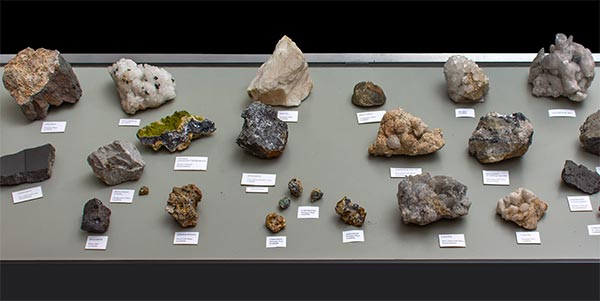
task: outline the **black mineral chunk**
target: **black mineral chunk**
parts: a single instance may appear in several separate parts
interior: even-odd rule
[[[255,156],[264,159],[268,159],[280,156],[283,152],[287,143],[288,133],[288,128],[286,123],[277,118],[277,112],[270,106],[260,102],[256,101],[252,103],[242,112],[241,117],[244,118],[244,123],[241,131],[236,141],[238,146]]]
[[[563,181],[568,185],[576,188],[585,193],[590,194],[594,194],[600,191],[600,175],[590,170],[583,165],[578,165],[570,160],[566,160],[561,176]]]
[[[44,181],[50,178],[52,174],[52,169],[55,159],[55,148],[50,144],[46,144],[35,148],[26,149],[14,154],[7,155],[0,158],[0,185],[17,185],[23,183],[31,183]]]
[[[84,208],[82,221],[81,225],[81,229],[88,232],[99,233],[105,233],[109,226],[110,220],[111,210],[107,207],[98,199],[95,198],[90,200],[85,204]]]

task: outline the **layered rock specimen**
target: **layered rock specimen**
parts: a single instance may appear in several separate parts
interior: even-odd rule
[[[144,170],[145,164],[137,148],[131,142],[116,140],[112,143],[102,146],[88,156],[87,161],[96,176],[108,185],[116,185],[128,181],[134,181],[140,178]]]
[[[111,210],[107,207],[98,199],[94,198],[85,203],[82,220],[81,229],[88,232],[97,233],[102,233],[106,232],[110,224],[110,220]]]
[[[149,193],[149,187],[148,187],[144,185],[145,186],[143,186],[139,189],[139,193],[137,193],[141,196],[144,195],[148,195]]]
[[[514,222],[518,225],[529,230],[536,230],[538,222],[545,213],[548,207],[547,203],[541,200],[530,190],[523,188],[518,188],[517,190],[511,193],[497,202],[496,212],[501,215],[503,219]]]
[[[357,204],[353,203],[350,199],[345,196],[340,200],[336,204],[335,211],[340,216],[344,223],[358,227],[361,227],[365,221],[367,213],[366,213],[365,209]]]
[[[31,183],[44,181],[50,178],[52,174],[53,165],[55,161],[55,147],[51,144],[46,144],[38,147],[26,149],[14,154],[6,155],[0,158],[0,186],[11,185],[17,185],[23,183]]]
[[[256,76],[251,82],[247,89],[247,93],[251,99],[271,105],[284,106],[298,106],[311,92],[313,84],[308,71],[308,64],[302,52],[293,41],[285,35],[277,44],[272,56],[259,68]]]
[[[157,107],[176,97],[175,88],[175,81],[171,74],[164,69],[146,64],[137,64],[133,60],[123,58],[107,68],[109,73],[116,85],[122,108],[127,114],[134,114],[139,110],[143,110]]]
[[[291,204],[291,200],[287,197],[282,197],[278,202],[278,206],[283,210],[287,209],[290,205]]]
[[[31,48],[27,48],[19,52],[4,67],[3,81],[4,85],[20,107],[22,111],[29,120],[44,119],[47,115],[48,110],[50,106],[60,106],[63,102],[76,103],[82,95],[82,91],[78,80],[70,65],[62,56],[58,51],[41,48],[34,50]]]
[[[584,149],[589,152],[600,156],[600,109],[587,117],[584,123],[580,127],[580,134],[579,139]]]
[[[490,112],[480,118],[479,123],[469,139],[469,154],[477,158],[480,163],[492,163],[501,161],[507,159],[524,155],[531,144],[534,131],[532,125],[525,115],[519,112],[508,115],[503,115],[496,112]]]
[[[573,42],[573,36],[566,37],[563,33],[558,33],[555,38],[555,45],[550,45],[549,54],[544,54],[544,48],[540,49],[530,68],[528,82],[534,86],[532,92],[534,96],[555,97],[566,96],[572,101],[581,102],[587,98],[587,89],[590,87],[595,75],[594,69],[595,65],[591,51],[580,44]]]
[[[483,96],[489,91],[489,79],[478,65],[470,59],[460,55],[455,55],[450,57],[449,57],[444,66],[444,74],[447,86],[447,91],[450,98],[457,103],[471,103],[482,102],[484,101]]]
[[[286,225],[286,221],[285,217],[278,214],[274,212],[272,212],[267,215],[265,219],[265,225],[271,232],[276,233],[282,230]]]
[[[566,160],[562,171],[561,176],[562,180],[568,185],[576,188],[585,193],[590,194],[594,194],[600,191],[600,175],[597,173],[588,169],[588,168],[583,165],[578,165],[574,162],[570,160]]]
[[[324,194],[320,189],[316,188],[312,190],[310,196],[311,202],[315,202],[322,199],[322,198]]]
[[[432,129],[418,117],[412,115],[401,108],[399,108],[386,112],[381,121],[375,143],[370,146],[368,151],[370,155],[378,156],[407,155],[412,156],[432,153],[442,148],[445,144],[443,137],[442,130],[439,128]]]
[[[244,118],[244,123],[241,131],[236,140],[237,145],[254,156],[265,159],[275,158],[281,155],[285,149],[288,136],[288,127],[286,123],[277,118],[277,112],[271,107],[260,102],[253,102],[242,112],[241,117]]]
[[[425,173],[420,175],[410,176],[401,179],[398,185],[397,199],[401,215],[401,219],[404,224],[412,223],[423,226],[439,220],[443,218],[448,219],[452,219],[467,215],[472,202],[466,197],[467,187],[461,183],[448,176],[437,176],[431,177],[429,173]]]
[[[358,83],[354,86],[352,98],[352,104],[363,107],[369,107],[380,106],[384,104],[386,100],[386,97],[382,88],[379,86],[369,81],[364,81]]]
[[[193,139],[212,134],[216,130],[214,122],[204,118],[203,116],[191,114],[185,111],[177,111],[170,115],[139,129],[136,135],[142,144],[151,146],[154,151],[158,151],[163,146],[171,152],[184,150],[189,147]]]
[[[190,184],[180,187],[173,187],[172,191],[169,196],[165,210],[168,213],[178,222],[181,227],[192,227],[196,226],[198,218],[198,214],[196,210],[198,205],[201,201],[202,197],[202,192],[195,184]]]
[[[295,197],[299,197],[303,191],[303,187],[301,181],[295,177],[288,182],[288,188],[290,192],[291,195]]]

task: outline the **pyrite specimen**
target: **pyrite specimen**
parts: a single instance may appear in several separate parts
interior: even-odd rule
[[[12,154],[0,157],[0,186],[11,185],[17,185],[23,183],[31,183],[44,181],[50,178],[52,174],[53,165],[55,161],[55,147],[51,144],[47,144],[33,148],[25,149],[19,152]]]
[[[295,197],[299,197],[303,191],[303,187],[301,181],[295,177],[288,182],[288,188],[290,192],[291,195]]]
[[[530,190],[523,188],[518,188],[517,190],[511,193],[497,202],[496,212],[501,215],[503,219],[514,222],[518,225],[529,230],[536,230],[538,222],[545,213],[548,207],[548,204],[540,199]]]
[[[436,128],[432,129],[418,117],[412,115],[401,108],[398,108],[393,110],[386,112],[381,121],[377,136],[375,142],[369,147],[368,151],[370,155],[378,156],[407,155],[411,156],[429,154],[437,151],[445,145],[441,128]]]
[[[27,48],[17,53],[4,67],[3,81],[4,85],[20,107],[22,111],[29,120],[44,119],[47,115],[50,105],[55,106],[60,106],[63,102],[74,103],[78,102],[82,95],[82,91],[78,80],[71,66],[62,56],[57,50],[50,50],[42,48],[35,50],[31,48]]]
[[[134,181],[140,178],[144,170],[145,164],[137,148],[131,142],[116,140],[111,143],[100,147],[87,157],[87,161],[96,176],[108,185],[116,185],[128,181]]]
[[[291,204],[291,200],[287,197],[282,197],[278,202],[278,206],[283,210],[287,209],[290,205]]]
[[[277,233],[283,229],[286,225],[286,221],[285,217],[274,212],[270,212],[266,217],[265,222],[266,227],[273,233]]]
[[[561,177],[565,184],[566,184],[588,194],[594,194],[600,191],[600,175],[597,173],[588,169],[588,168],[583,165],[579,165],[574,162],[570,160],[566,160],[561,174]]]
[[[546,56],[542,47],[533,61],[529,71],[528,82],[534,86],[532,92],[534,96],[543,97],[557,97],[564,96],[573,101],[580,102],[587,98],[587,90],[590,87],[595,75],[595,64],[591,51],[580,44],[573,42],[573,36],[565,37],[567,36],[559,32],[555,37],[555,45],[550,45],[549,52]]]
[[[110,220],[111,210],[107,207],[98,199],[94,198],[85,203],[82,220],[81,229],[88,232],[97,233],[102,233],[106,232],[110,224]]]
[[[122,58],[107,68],[111,77],[116,84],[122,108],[126,113],[134,115],[138,110],[143,110],[157,107],[176,97],[175,88],[175,81],[171,74],[164,69],[146,64],[138,64],[130,59]]]
[[[490,112],[480,118],[479,123],[469,139],[469,154],[475,157],[480,163],[492,163],[501,161],[507,159],[524,155],[527,151],[532,142],[534,130],[532,125],[525,115],[519,112],[508,115],[503,115],[496,112]]]
[[[447,86],[447,91],[450,98],[456,103],[475,103],[484,101],[483,97],[489,90],[489,79],[480,67],[474,62],[466,57],[459,55],[455,55],[450,57],[449,57],[444,66],[444,74]]]
[[[136,135],[142,144],[151,146],[154,151],[158,151],[163,145],[169,152],[181,151],[187,149],[193,140],[200,137],[210,135],[216,130],[214,122],[204,118],[203,116],[191,114],[184,110],[174,112],[174,113],[148,125],[138,130]]]
[[[352,98],[352,104],[363,107],[369,107],[380,106],[384,104],[386,100],[385,94],[382,88],[372,82],[368,81],[363,81],[358,83],[354,86]]]
[[[311,201],[311,202],[315,202],[322,199],[322,198],[324,194],[320,189],[316,188],[312,190],[310,195]]]
[[[401,219],[404,224],[414,223],[421,226],[426,225],[439,220],[443,218],[448,219],[452,219],[467,215],[472,202],[466,197],[467,187],[463,184],[448,176],[436,176],[432,177],[428,172],[420,175],[408,176],[400,180],[398,186],[397,199],[401,215]]]
[[[286,106],[299,106],[304,99],[309,95],[313,87],[313,83],[308,71],[308,64],[302,52],[292,40],[285,35],[279,40],[271,57],[259,68],[256,76],[251,82],[247,89],[247,93],[252,100],[259,101],[269,105]]]
[[[584,149],[589,152],[600,156],[600,109],[587,117],[584,123],[580,127],[580,134],[579,139]]]
[[[168,213],[178,222],[181,227],[192,227],[196,226],[198,218],[198,214],[196,210],[198,205],[201,201],[202,197],[202,192],[195,184],[190,184],[180,187],[173,187],[172,191],[169,196],[165,210]]]
[[[149,193],[149,187],[144,185],[145,186],[143,186],[139,189],[139,193],[140,197],[142,195],[148,195]]]
[[[259,158],[266,159],[275,158],[281,155],[285,149],[288,136],[288,127],[286,123],[277,118],[277,112],[270,106],[260,102],[253,102],[242,112],[241,117],[244,118],[244,123],[241,131],[236,140],[237,145],[251,154]]]
[[[336,203],[335,211],[340,216],[344,223],[358,227],[360,227],[364,224],[367,214],[364,208],[354,203],[348,198],[345,195],[341,200]]]

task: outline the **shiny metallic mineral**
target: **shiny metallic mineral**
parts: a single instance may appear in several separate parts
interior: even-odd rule
[[[265,223],[266,226],[271,232],[276,233],[282,230],[286,225],[286,221],[285,217],[278,214],[274,212],[271,212],[266,216]]]
[[[580,134],[579,139],[584,149],[589,152],[600,156],[600,109],[587,117],[584,123],[580,127]]]
[[[11,185],[17,185],[23,183],[31,183],[44,181],[50,178],[52,174],[53,165],[55,161],[55,147],[51,144],[46,144],[41,146],[23,150],[17,153],[3,156],[0,159],[0,186]]]
[[[322,198],[324,194],[320,189],[316,188],[312,190],[310,195],[311,201],[311,202],[315,202],[322,199]]]
[[[600,192],[600,175],[597,173],[588,169],[588,168],[583,165],[578,165],[574,162],[570,160],[566,160],[561,175],[562,180],[569,186],[574,187],[585,193],[590,194],[594,194]]]
[[[291,195],[295,197],[299,197],[303,191],[303,187],[301,182],[299,179],[293,178],[288,183],[288,188],[290,192]]]
[[[286,123],[277,118],[277,112],[270,106],[257,101],[253,102],[242,112],[241,117],[244,118],[244,123],[241,131],[236,140],[237,145],[251,154],[259,158],[266,159],[275,158],[281,155],[285,149],[288,136],[288,127]]]
[[[365,221],[367,213],[364,208],[359,206],[358,204],[352,203],[350,199],[344,196],[341,200],[337,202],[335,209],[336,213],[341,216],[341,219],[347,224],[352,225],[357,227],[361,227]]]
[[[143,186],[139,189],[139,193],[140,197],[142,195],[148,195],[149,193],[149,187],[148,187],[144,185],[145,186]]]
[[[352,103],[357,106],[366,107],[382,106],[386,101],[386,97],[382,88],[379,86],[369,81],[365,81],[357,83],[354,87],[352,98]]]
[[[99,199],[95,198],[90,200],[86,203],[84,207],[82,221],[81,225],[81,229],[88,232],[97,233],[102,233],[106,232],[110,224],[110,220],[111,210],[107,207],[99,200]]]
[[[181,227],[193,227],[197,225],[198,215],[196,209],[202,198],[202,192],[195,184],[189,184],[181,187],[173,187],[173,191],[169,194],[169,198],[165,210],[178,222]]]
[[[278,202],[279,207],[283,210],[287,209],[290,205],[291,204],[291,200],[287,197],[282,197]]]
[[[128,181],[134,181],[140,178],[145,168],[145,164],[137,148],[131,142],[116,140],[112,143],[102,146],[88,156],[87,161],[96,176],[108,185],[116,185]]]
[[[503,219],[514,222],[518,225],[529,230],[536,230],[538,222],[545,213],[548,208],[548,204],[540,199],[530,190],[523,188],[519,188],[502,199],[498,200],[496,209],[497,213],[501,215]]]

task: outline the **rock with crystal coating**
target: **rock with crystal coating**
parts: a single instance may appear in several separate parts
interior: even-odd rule
[[[181,227],[193,227],[197,225],[198,215],[196,209],[202,198],[202,192],[195,184],[189,184],[181,187],[173,187],[172,191],[169,196],[165,210],[168,213],[178,222]]]
[[[295,197],[299,197],[303,191],[303,187],[301,181],[295,177],[288,182],[288,188],[290,192],[291,195]]]
[[[368,151],[370,155],[378,156],[407,155],[412,156],[432,153],[442,148],[445,144],[441,128],[431,128],[419,118],[408,113],[401,108],[398,108],[393,110],[386,112],[381,121],[375,143],[370,146]]]
[[[384,104],[386,100],[386,97],[382,88],[375,84],[369,81],[365,81],[355,84],[352,97],[352,104],[363,107],[369,107],[380,106]]]
[[[304,99],[309,95],[313,87],[313,83],[309,75],[307,62],[302,52],[292,40],[286,36],[279,40],[271,57],[259,68],[256,76],[251,82],[246,91],[251,99],[271,105],[284,106],[299,106]]]
[[[555,37],[555,44],[550,46],[550,53],[546,55],[542,47],[533,61],[529,71],[528,82],[534,86],[532,92],[534,96],[555,97],[566,96],[572,101],[581,102],[587,98],[587,89],[590,87],[595,75],[594,69],[595,65],[591,51],[580,44],[573,42],[573,36],[566,37],[563,33],[558,33]]]
[[[128,181],[134,181],[140,178],[144,170],[145,164],[137,148],[131,142],[116,140],[111,143],[103,146],[99,148],[88,156],[87,161],[96,176],[108,185],[116,185]]]
[[[455,55],[448,58],[448,59],[444,65],[444,74],[447,85],[447,91],[450,98],[457,103],[471,103],[482,102],[484,101],[483,96],[489,91],[489,79],[478,65],[470,59],[460,55]]]
[[[82,220],[81,227],[82,230],[93,233],[102,233],[106,232],[110,224],[110,220],[111,210],[107,207],[99,200],[99,199],[95,198],[90,200],[86,203],[84,207]]]
[[[589,152],[600,156],[600,109],[594,113],[588,116],[585,121],[580,127],[580,134],[579,139],[584,149]]]
[[[236,140],[237,145],[251,154],[262,159],[268,159],[277,157],[281,155],[285,149],[288,136],[288,127],[286,123],[277,118],[277,113],[271,106],[258,102],[253,102],[242,112],[241,117],[244,118],[244,123],[241,131]]]
[[[11,185],[17,185],[23,183],[31,183],[44,181],[50,178],[52,174],[53,165],[55,161],[55,147],[51,144],[46,144],[38,147],[26,149],[14,154],[6,155],[0,158],[0,186]]]
[[[477,158],[480,163],[489,163],[498,162],[507,159],[524,155],[532,142],[533,133],[534,133],[533,127],[525,115],[519,112],[508,115],[503,115],[495,112],[491,112],[481,117],[477,126],[469,140],[469,154]]]
[[[266,226],[271,232],[276,233],[282,230],[286,225],[286,221],[285,217],[274,212],[267,214],[265,221]]]
[[[590,194],[594,194],[600,191],[600,175],[597,173],[588,169],[588,168],[583,165],[578,165],[574,162],[570,160],[566,160],[562,171],[561,176],[562,180],[568,185],[576,188],[585,193]]]
[[[16,54],[4,67],[3,82],[5,86],[20,107],[22,111],[29,120],[44,119],[47,115],[50,105],[55,106],[60,106],[63,102],[76,103],[82,95],[82,91],[78,80],[70,65],[57,50],[49,50],[42,48],[35,50],[31,48],[27,48]]]
[[[365,209],[357,204],[353,203],[350,199],[345,196],[340,200],[336,204],[335,211],[340,216],[344,223],[358,227],[361,227],[365,221],[367,213],[366,213]]]
[[[511,193],[497,202],[496,212],[501,215],[503,219],[514,222],[525,229],[532,230],[536,230],[538,222],[545,213],[548,207],[547,203],[541,200],[530,190],[523,188],[518,188],[517,190]]]
[[[400,180],[398,186],[397,199],[401,215],[401,219],[404,224],[412,223],[423,226],[439,220],[443,218],[448,219],[452,219],[467,215],[472,202],[466,197],[467,187],[461,183],[448,176],[437,176],[431,177],[429,173],[425,173],[420,175],[408,176]]]

